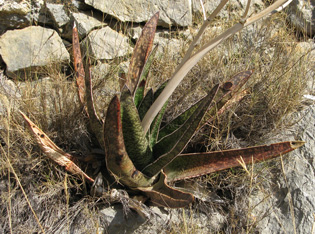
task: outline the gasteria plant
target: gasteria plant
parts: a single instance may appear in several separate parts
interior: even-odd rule
[[[250,77],[253,72],[252,70],[244,71],[234,76],[229,81],[214,86],[207,95],[168,123],[161,126],[161,122],[170,96],[181,81],[193,66],[208,52],[220,43],[246,26],[267,15],[287,1],[278,1],[257,15],[246,19],[249,1],[242,20],[192,54],[194,48],[205,29],[226,3],[228,0],[224,0],[202,26],[196,37],[193,41],[181,63],[177,68],[172,78],[164,83],[155,92],[151,89],[145,93],[145,87],[148,71],[151,65],[156,49],[152,50],[154,37],[159,16],[158,12],[147,22],[135,47],[126,78],[126,82],[121,91],[121,96],[115,95],[112,99],[108,107],[105,120],[101,120],[97,115],[94,108],[89,62],[86,58],[85,67],[82,61],[77,30],[75,25],[73,31],[73,42],[74,64],[78,89],[79,99],[89,119],[90,129],[105,152],[105,160],[107,171],[118,182],[130,189],[142,192],[156,205],[174,208],[187,206],[195,199],[192,194],[175,189],[167,184],[171,182],[199,176],[240,165],[239,160],[249,163],[269,159],[289,152],[303,145],[305,142],[291,141],[253,147],[213,152],[181,154],[192,137],[202,125],[201,121],[206,113],[211,118],[206,121],[211,121],[214,116],[226,110],[229,105],[241,98],[240,90]],[[72,173],[81,175],[91,182],[95,181],[75,164],[71,155],[66,153],[53,143],[46,134],[31,121],[25,114],[21,112],[30,130],[43,151],[49,157]]]

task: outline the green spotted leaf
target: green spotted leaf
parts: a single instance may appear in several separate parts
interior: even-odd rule
[[[130,158],[138,170],[141,170],[147,165],[153,161],[153,156],[151,151],[149,145],[148,141],[143,131],[137,109],[133,101],[133,97],[128,89],[124,89],[121,95],[121,118],[122,122],[125,145],[127,152]]]
[[[197,109],[185,123],[176,131],[160,140],[153,148],[153,153],[156,160],[143,169],[143,173],[149,176],[154,176],[179,154],[182,151],[193,135],[200,122],[211,103],[218,90],[219,86],[220,85],[216,85],[210,92],[204,100],[199,104]]]

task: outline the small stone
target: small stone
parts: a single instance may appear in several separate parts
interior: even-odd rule
[[[49,65],[59,63],[69,62],[70,57],[61,39],[56,31],[38,26],[31,26],[24,29],[8,31],[0,37],[0,54],[6,65],[6,74],[11,77],[15,77],[18,75],[25,74],[32,69],[38,68]]]
[[[86,39],[87,47],[89,50],[91,58],[95,60],[106,60],[124,56],[132,53],[132,48],[129,43],[129,38],[113,30],[108,26],[101,29],[95,30],[90,33]]]
[[[70,19],[67,14],[64,8],[64,5],[62,4],[54,4],[48,3],[47,2],[46,7],[48,11],[51,16],[51,17],[54,21],[57,27],[60,28],[67,24],[70,20]]]

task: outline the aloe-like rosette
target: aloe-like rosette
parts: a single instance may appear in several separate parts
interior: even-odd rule
[[[249,70],[238,73],[222,84],[217,84],[212,87],[208,94],[172,120],[162,126],[161,125],[169,97],[190,69],[208,52],[217,45],[247,25],[266,15],[286,1],[279,0],[258,15],[245,19],[248,9],[248,5],[242,21],[208,43],[192,55],[193,49],[206,27],[228,1],[223,0],[211,16],[206,20],[171,79],[162,84],[156,91],[149,89],[146,93],[147,76],[157,49],[153,47],[153,41],[159,16],[157,12],[144,27],[142,33],[135,46],[124,85],[121,91],[121,95],[114,95],[108,107],[105,120],[99,118],[94,107],[89,59],[82,61],[77,31],[75,26],[73,32],[73,42],[74,64],[78,89],[79,100],[89,121],[89,128],[98,141],[99,145],[104,148],[106,169],[102,174],[110,174],[117,182],[132,190],[141,192],[146,195],[150,202],[156,205],[174,208],[186,206],[195,200],[193,195],[171,187],[169,182],[191,178],[234,167],[240,166],[240,161],[249,163],[267,160],[289,152],[303,145],[302,141],[290,141],[241,149],[226,150],[215,152],[209,152],[182,154],[182,152],[198,129],[203,126],[205,121],[212,121],[214,117],[228,109],[234,103],[240,100],[247,93],[241,90],[252,74],[254,70]],[[46,155],[70,172],[81,176],[90,182],[94,181],[73,162],[73,157],[63,151],[52,142],[45,133],[28,118],[25,114],[21,112],[32,134]],[[207,120],[202,121],[207,112]]]

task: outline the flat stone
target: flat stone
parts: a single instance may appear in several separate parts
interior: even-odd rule
[[[107,60],[112,59],[130,54],[133,50],[129,42],[129,38],[113,30],[107,26],[107,27],[100,29],[95,30],[90,33],[87,37],[85,41],[87,43],[87,47],[90,53],[90,57],[95,60]]]
[[[292,140],[297,137],[305,142],[305,145],[298,149],[283,157],[284,173],[280,171],[281,165],[278,166],[278,173],[274,168],[273,173],[268,173],[263,177],[269,181],[255,196],[250,196],[250,201],[251,207],[254,207],[251,214],[253,218],[259,220],[257,226],[259,233],[311,233],[314,223],[315,197],[315,124],[315,106],[313,105],[300,112],[295,114],[294,119],[300,120],[296,125],[280,136],[274,136],[274,140],[271,139],[267,141],[277,141]]]
[[[245,8],[247,4],[247,0],[230,0],[226,5],[220,12],[218,16],[222,18],[227,18],[232,14],[236,14],[241,15]],[[203,0],[203,7],[206,14],[208,16],[213,13],[213,12],[221,2],[220,0]],[[265,8],[262,0],[252,0],[250,6],[248,15],[250,15],[256,12]],[[199,14],[199,15],[203,15],[203,10],[199,0],[192,0],[192,8],[193,12]]]
[[[20,74],[24,74],[34,68],[38,68],[53,64],[69,62],[70,57],[61,39],[56,31],[38,26],[32,26],[19,30],[12,30],[8,31],[0,37],[0,54],[6,65],[6,74],[11,77],[15,77]]]
[[[94,0],[85,0],[85,3],[101,11],[114,17],[123,22],[129,21],[138,23],[148,21],[156,12],[160,11],[160,16],[159,25],[169,27],[170,25],[179,26],[187,26],[192,24],[192,17],[191,4],[189,0],[182,1],[170,0],[154,0],[150,1],[142,0],[133,1],[123,0],[112,1]]]
[[[39,14],[39,11],[43,4],[43,0],[32,1],[28,0],[23,1],[17,0],[0,0],[0,34],[4,33],[6,30],[10,29],[21,28],[29,26],[33,21],[37,22]]]
[[[82,39],[94,29],[106,26],[106,23],[102,22],[95,18],[84,13],[71,13],[71,19],[66,30],[66,34],[62,36],[68,39],[72,40],[72,34],[73,24],[75,23],[77,26],[79,37],[81,39]]]
[[[48,12],[53,20],[57,27],[60,28],[67,24],[70,20],[70,19],[65,10],[63,4],[56,4],[46,3],[46,7],[48,11]]]

